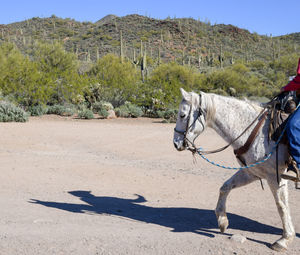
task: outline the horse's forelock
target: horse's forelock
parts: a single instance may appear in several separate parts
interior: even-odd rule
[[[201,107],[205,109],[202,109],[206,111],[206,120],[208,123],[208,124],[213,121],[214,121],[216,110],[216,108],[213,101],[213,97],[209,94],[203,93],[205,92],[200,92],[201,98]]]
[[[185,98],[182,99],[181,104],[184,103],[188,103],[186,104],[192,105],[193,108],[196,109],[200,106],[205,112],[206,110],[206,120],[209,124],[209,122],[214,120],[216,110],[215,105],[214,105],[212,96],[203,92],[200,92],[200,94],[198,94],[194,92],[189,92],[191,97],[189,99],[191,100],[188,100]]]
[[[197,109],[200,103],[199,97],[196,93],[192,92],[191,91],[192,99],[192,103],[193,107]]]

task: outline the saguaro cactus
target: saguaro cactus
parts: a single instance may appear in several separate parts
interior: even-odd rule
[[[190,68],[191,64],[191,56],[188,56],[188,65]]]
[[[141,59],[141,73],[143,83],[145,80],[145,76],[147,79],[147,62],[146,49],[144,49],[142,58]]]
[[[161,35],[160,33],[161,39],[161,43],[163,43],[164,42],[163,33],[161,29]]]
[[[96,50],[96,60],[98,61],[100,57],[99,56],[99,48],[97,46],[95,50]]]
[[[185,65],[185,50],[183,47],[182,52],[182,65]]]
[[[158,48],[158,56],[157,65],[160,65],[161,63],[161,58],[160,45]]]
[[[220,61],[220,68],[223,68],[223,63],[224,59],[223,55],[222,44],[220,47],[220,48],[219,63]]]
[[[139,61],[136,57],[136,52],[134,48],[133,50],[133,58],[132,62],[135,68],[136,68],[139,63]]]
[[[198,58],[198,67],[200,70],[201,67],[202,57],[199,53]]]
[[[124,61],[124,56],[123,47],[123,43],[122,30],[120,30],[120,53],[121,63],[125,62]]]
[[[143,43],[141,39],[140,44],[140,55],[142,58],[143,54]]]
[[[89,62],[91,61],[90,55],[90,51],[88,49],[86,56],[86,61]]]

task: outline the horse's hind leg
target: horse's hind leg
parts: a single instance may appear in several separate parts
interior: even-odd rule
[[[277,251],[279,251],[286,250],[289,243],[293,240],[295,235],[295,231],[291,220],[290,212],[288,202],[288,189],[287,180],[281,179],[281,181],[279,185],[276,181],[272,180],[268,180],[268,183],[273,194],[283,226],[283,232],[282,237],[273,244],[272,244],[271,248]]]
[[[250,173],[245,169],[244,170],[240,170],[224,183],[220,189],[218,202],[216,208],[215,212],[217,217],[218,223],[219,228],[222,233],[227,229],[228,225],[228,219],[226,213],[226,200],[229,193],[232,189],[246,185],[256,180],[258,180],[258,178]]]

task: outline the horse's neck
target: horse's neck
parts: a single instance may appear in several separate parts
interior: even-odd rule
[[[229,143],[231,142],[243,132],[250,123],[254,120],[258,113],[249,103],[233,98],[225,97],[211,94],[207,96],[209,96],[210,104],[211,105],[207,107],[213,107],[215,112],[213,117],[210,122],[210,126],[222,137]],[[244,144],[250,133],[249,130],[245,135],[241,137],[238,141],[233,144],[233,147],[238,147]]]

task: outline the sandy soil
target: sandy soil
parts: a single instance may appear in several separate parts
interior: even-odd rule
[[[95,120],[87,121],[50,116],[39,118],[32,118],[26,123],[0,123],[1,140],[0,157],[1,178],[0,197],[0,254],[170,254],[276,254],[268,246],[280,237],[282,229],[281,222],[271,193],[266,184],[263,192],[259,182],[233,191],[229,197],[227,207],[230,224],[226,234],[220,234],[214,213],[219,188],[235,171],[213,167],[199,158],[195,165],[189,152],[177,152],[173,147],[172,140],[174,124],[163,124],[154,119],[137,119]],[[300,254],[300,192],[290,183],[290,205],[297,236],[286,254]],[[226,143],[209,128],[199,139],[199,143],[206,149],[213,149]],[[237,166],[232,150],[209,157],[225,165]],[[229,238],[234,234],[239,234],[248,238],[244,243],[234,242]]]

